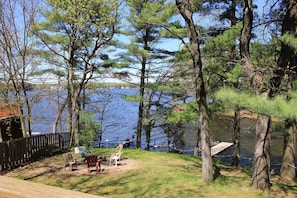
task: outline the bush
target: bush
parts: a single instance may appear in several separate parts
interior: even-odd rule
[[[95,113],[91,112],[83,112],[82,114],[79,132],[79,140],[80,144],[85,146],[87,147],[91,146],[93,141],[96,140],[97,135],[99,130],[101,129],[101,125],[94,120],[97,118],[97,117]]]

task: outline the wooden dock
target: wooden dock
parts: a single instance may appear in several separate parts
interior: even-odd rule
[[[218,154],[231,147],[232,145],[233,147],[233,143],[227,142],[221,142],[217,144],[216,145],[211,147],[211,156],[217,155]]]

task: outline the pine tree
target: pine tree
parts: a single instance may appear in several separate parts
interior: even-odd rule
[[[180,13],[186,22],[186,26],[188,31],[188,38],[190,42],[188,49],[190,54],[193,67],[193,74],[195,94],[196,101],[199,108],[200,115],[199,117],[200,131],[202,150],[202,177],[205,182],[211,182],[214,180],[213,173],[213,168],[211,155],[210,148],[209,125],[208,109],[207,104],[206,93],[204,81],[202,73],[202,63],[200,51],[199,33],[193,20],[193,12],[191,9],[191,5],[189,0],[176,0],[176,5]]]
[[[146,132],[146,144],[145,149],[149,151],[150,138],[150,134],[155,121],[151,113],[151,108],[154,102],[152,98],[157,96],[156,93],[164,93],[155,91],[160,89],[157,87],[167,78],[166,76],[168,64],[167,62],[174,53],[173,51],[165,50],[159,47],[163,39],[161,33],[162,25],[167,23],[174,14],[173,5],[163,0],[152,1],[132,0],[128,0],[126,5],[130,7],[129,14],[127,28],[124,32],[127,36],[131,36],[131,43],[126,46],[128,50],[124,61],[129,65],[130,70],[136,70],[136,73],[140,73],[139,96],[138,121],[136,132],[136,148],[141,148],[141,141],[142,129],[144,128]],[[150,80],[152,78],[155,82],[152,87]]]
[[[273,71],[273,76],[270,81],[271,87],[270,92],[271,97],[279,93],[279,88],[287,70],[288,75],[286,85],[288,92],[296,89],[293,82],[297,79],[296,73],[297,71],[296,67],[297,61],[296,45],[297,28],[296,24],[297,14],[297,6],[295,1],[289,1],[285,1],[286,7],[286,13],[283,19],[282,25],[282,29],[281,48],[279,56],[276,67]],[[285,138],[284,152],[282,162],[280,173],[281,176],[286,178],[293,179],[296,177],[296,173],[294,164],[296,157],[296,139],[297,127],[296,119],[288,118],[285,120],[287,132]],[[285,97],[289,100],[292,99],[289,97]]]
[[[96,70],[105,70],[101,67],[103,64],[96,62],[101,59],[106,60],[105,56],[101,56],[103,48],[107,47],[111,42],[115,33],[115,28],[118,22],[119,1],[116,0],[112,1],[105,0],[97,1],[93,0],[89,1],[81,0],[76,0],[74,5],[72,0],[61,1],[53,0],[48,0],[46,5],[48,9],[44,13],[45,21],[38,23],[33,31],[34,33],[54,56],[63,63],[67,77],[67,97],[64,103],[67,107],[68,115],[67,128],[74,136],[75,144],[79,145],[78,133],[79,127],[79,118],[81,109],[80,98],[83,90],[88,82],[92,77]],[[80,72],[81,76],[76,75],[76,71]]]

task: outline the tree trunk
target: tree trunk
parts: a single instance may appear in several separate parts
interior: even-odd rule
[[[140,98],[138,110],[138,119],[137,126],[136,143],[136,149],[140,149],[141,147],[141,138],[142,132],[143,114],[144,104],[143,99],[144,101],[144,97],[145,87],[144,89],[145,83],[145,66],[142,66],[141,75],[140,88],[140,92],[139,94]]]
[[[176,4],[179,11],[186,23],[188,33],[188,37],[190,41],[190,45],[188,49],[192,59],[193,69],[193,73],[195,89],[195,93],[196,101],[198,105],[200,113],[200,118],[199,118],[201,141],[202,151],[201,149],[202,157],[202,175],[203,181],[208,182],[212,182],[214,179],[213,167],[210,147],[209,130],[209,123],[207,103],[206,96],[205,85],[203,80],[202,69],[202,64],[199,43],[199,35],[193,20],[193,14],[191,10],[191,6],[189,0],[176,0]]]
[[[285,125],[289,125],[288,126],[289,132],[286,133],[284,137],[284,150],[280,172],[280,176],[284,178],[290,179],[294,179],[296,176],[295,168],[296,148],[296,122],[294,121],[295,122],[290,122]]]
[[[240,166],[240,110],[238,109],[236,109],[234,113],[234,147],[233,160],[232,165],[235,166]]]
[[[254,157],[253,171],[252,186],[258,189],[270,191],[271,188],[269,170],[270,172],[270,152],[271,130],[271,121],[270,117],[259,115],[257,119],[256,128],[256,141]],[[252,0],[244,0],[243,11],[243,26],[241,31],[240,44],[240,52],[241,58],[243,65],[242,67],[245,74],[251,83],[255,94],[267,98],[268,94],[266,86],[265,86],[263,77],[261,73],[256,71],[250,57],[249,49],[252,30],[253,14],[253,5]]]
[[[201,125],[201,134],[200,132],[201,138],[201,144],[202,148],[201,152],[202,156],[202,177],[205,182],[212,182],[214,178],[213,174],[213,169],[211,153],[210,144],[209,130],[209,126],[208,113],[206,103],[202,102],[205,104],[201,104],[200,111],[200,120],[199,124]]]
[[[69,146],[70,148],[73,144],[73,131],[72,122],[73,124],[72,116],[73,118],[72,104],[71,99],[69,94],[68,92],[67,101],[68,99],[67,104],[68,105],[67,108],[68,106],[67,111],[67,132],[69,132],[71,137],[70,140]]]
[[[145,150],[150,150],[150,141],[152,126],[152,124],[150,112],[150,105],[151,101],[150,99],[146,101],[145,114],[146,122],[145,120],[144,129],[145,129],[146,139]]]
[[[53,128],[52,133],[56,133],[57,131],[58,122],[60,121],[62,115],[65,108],[67,104],[68,101],[67,98],[59,108],[58,106],[58,112],[56,116],[53,124]],[[57,105],[59,106],[59,104]]]
[[[140,86],[140,91],[139,95],[140,97],[138,113],[137,136],[136,139],[136,148],[139,149],[141,148],[141,138],[143,125],[144,107],[145,89],[146,68],[146,65],[147,59],[145,55],[142,56],[141,64],[142,68],[141,66]],[[150,35],[149,30],[150,29],[146,29],[146,31],[143,42],[143,48],[144,50],[148,50],[148,43]]]
[[[200,148],[199,149],[200,139],[200,126],[198,126],[198,128],[196,138],[196,142],[195,140],[196,144],[194,149],[194,153],[193,156],[198,157],[199,150]]]
[[[74,144],[75,146],[79,146],[80,145],[79,141],[79,137],[80,121],[80,116],[81,108],[80,101],[77,101],[75,106],[74,109],[74,125],[73,129],[74,133]]]
[[[20,118],[21,128],[23,136],[24,137],[28,137],[28,135],[26,131],[25,120],[23,112],[23,110],[20,106],[19,108],[18,106],[19,112],[21,112]]]
[[[256,141],[254,157],[253,170],[252,182],[252,186],[258,189],[260,189],[264,191],[270,191],[271,187],[270,180],[270,155],[271,133],[271,119],[268,117],[259,115],[257,119],[256,128]]]
[[[274,70],[274,75],[271,81],[272,93],[277,92],[280,84],[288,65],[289,65],[289,70],[287,87],[289,91],[294,90],[294,81],[296,81],[297,73],[296,75],[297,70],[296,66],[297,62],[297,57],[294,49],[293,49],[288,45],[282,42],[279,58],[277,64],[278,67]],[[296,176],[295,164],[296,154],[296,131],[297,129],[295,120],[286,120],[286,128],[288,131],[284,138],[284,152],[282,160],[282,164],[280,172],[280,176],[289,179],[294,179]],[[297,14],[297,8],[296,1],[290,0],[286,1],[287,5],[287,12],[283,20],[282,34],[289,34],[296,38],[297,36],[296,26]],[[287,100],[290,100],[289,96]]]
[[[146,141],[145,150],[149,151],[150,149],[151,131],[152,126],[149,122],[147,125],[146,123],[145,129],[146,137]]]
[[[296,175],[295,169],[296,149],[296,129],[297,131],[296,125],[296,121],[294,120],[287,119],[285,122],[286,133],[284,136],[284,149],[283,154],[282,163],[280,171],[280,176],[284,178],[290,179],[294,179]],[[296,78],[296,72],[297,69],[294,69],[295,71],[293,71],[289,72],[288,76],[288,80],[287,87],[289,91],[292,91],[294,87],[293,86],[294,82]],[[290,67],[295,68],[296,62],[297,61],[290,61]],[[290,100],[290,96],[287,96],[287,99]]]
[[[27,109],[27,114],[26,112],[27,118],[27,132],[30,137],[31,137],[32,133],[32,115],[31,104],[28,96],[27,93],[25,86],[24,82],[23,84],[22,82],[22,88],[24,97],[23,101],[25,102]]]
[[[75,102],[73,98],[74,94],[74,81],[73,83],[74,75],[74,49],[73,47],[74,45],[75,47],[73,38],[71,38],[68,48],[68,54],[67,77],[67,98],[68,102],[67,119],[67,129],[71,134],[70,145],[68,146],[72,146],[73,142],[74,135],[73,126],[73,111]]]
[[[20,94],[18,90],[17,90],[15,86],[15,91],[16,91],[15,95],[18,106],[18,110],[20,114],[20,120],[21,128],[23,136],[24,137],[28,137],[28,135],[26,131],[25,120],[25,116],[23,112],[23,108],[22,105],[19,104],[22,104]]]
[[[240,108],[235,108],[234,113],[234,128],[233,133],[234,137],[234,147],[233,160],[232,165],[235,166],[240,166],[240,118]],[[237,2],[236,0],[232,0],[232,6],[228,9],[230,9],[230,15],[228,19],[229,19],[231,23],[231,27],[237,24],[238,20],[238,19],[236,16],[236,10]],[[237,48],[235,43],[232,47],[232,59],[235,60],[239,60],[235,57],[237,57]],[[238,87],[238,83],[234,86]]]

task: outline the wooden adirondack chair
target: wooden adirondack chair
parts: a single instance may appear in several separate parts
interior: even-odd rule
[[[100,162],[102,161],[99,159],[98,158],[96,155],[89,155],[85,157],[86,162],[87,164],[88,172],[90,173],[91,170],[89,169],[92,167],[96,167],[96,172],[98,173],[101,168]]]
[[[109,165],[111,165],[112,160],[114,160],[114,163],[116,167],[118,163],[118,160],[119,162],[122,154],[123,144],[120,144],[115,150],[115,152],[111,154],[110,161]]]
[[[113,153],[110,158],[110,166],[113,159],[114,161],[115,166],[119,165],[118,164],[118,160],[119,162],[121,157],[122,152],[116,152],[118,153]]]
[[[69,167],[69,171],[72,171],[73,170],[73,166],[76,165],[77,165],[77,163],[76,159],[73,158],[72,154],[68,153],[69,154],[64,154],[62,155],[64,160],[64,165],[65,171],[67,167]]]
[[[75,153],[77,153],[81,154],[81,161],[85,161],[85,157],[88,155],[92,155],[92,151],[88,151],[86,147],[84,146],[78,146],[80,147],[75,147]]]

